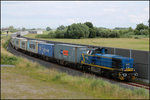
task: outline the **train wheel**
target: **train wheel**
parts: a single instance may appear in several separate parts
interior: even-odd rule
[[[119,77],[120,80],[124,80],[124,77],[122,76]]]
[[[132,80],[135,80],[137,78],[134,76],[132,76]]]
[[[124,78],[119,72],[119,78],[120,80],[124,80]]]

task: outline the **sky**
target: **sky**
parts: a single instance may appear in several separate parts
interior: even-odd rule
[[[48,26],[52,28],[56,28],[61,25],[66,25],[64,26],[70,25],[73,23],[77,23],[92,22],[94,26],[99,27],[113,28],[118,27],[130,27],[135,28],[137,24],[142,23],[148,25],[149,13],[149,1],[1,1],[1,27],[7,27],[12,25],[16,28],[23,28],[21,27],[30,28],[45,28]]]

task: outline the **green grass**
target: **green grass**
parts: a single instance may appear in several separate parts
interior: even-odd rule
[[[55,99],[66,98],[70,99],[72,98],[77,99],[82,98],[87,99],[91,98],[110,99],[147,99],[149,98],[149,94],[147,90],[141,89],[129,90],[110,83],[101,79],[97,79],[93,77],[89,77],[85,75],[80,77],[78,76],[71,76],[65,73],[59,72],[56,70],[52,69],[48,69],[34,62],[31,62],[26,59],[17,56],[17,60],[19,60],[16,64],[15,63],[16,67],[10,68],[1,68],[1,75],[2,79],[1,92],[2,99],[6,99],[11,98],[15,99],[17,98],[22,99],[20,98],[29,99],[35,99],[39,98],[44,99]],[[1,45],[1,53],[8,56],[15,56],[7,52]],[[3,43],[7,42],[4,40],[2,40],[2,44]]]
[[[7,32],[3,32],[0,34],[7,34]],[[14,32],[8,32],[9,35],[13,33]]]
[[[132,49],[139,50],[149,51],[149,38],[142,38],[138,39],[132,38],[100,38],[84,39],[52,39],[38,38],[39,39],[47,40],[56,41],[69,43],[84,44],[92,45],[101,46],[111,47],[120,48]],[[29,35],[26,35],[26,37],[35,38],[36,35],[31,34],[27,34]]]

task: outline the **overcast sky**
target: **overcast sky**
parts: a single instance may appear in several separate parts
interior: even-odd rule
[[[69,25],[73,23],[77,23],[79,22],[83,23],[87,21],[93,22],[94,26],[101,27],[111,28],[120,27],[130,27],[135,28],[137,24],[141,23],[148,24],[149,14],[149,2],[147,1],[107,1],[109,2],[103,1],[18,1],[10,1],[2,1],[1,4],[1,23],[2,27],[7,27],[11,25],[12,25],[17,28],[20,27],[20,28],[24,27],[29,28],[44,28],[48,26],[52,28],[55,28],[61,25]]]

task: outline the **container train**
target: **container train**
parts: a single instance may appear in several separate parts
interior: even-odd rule
[[[131,58],[124,57],[117,55],[107,54],[106,52],[108,51],[104,48],[90,48],[86,46],[73,45],[67,44],[61,44],[47,43],[42,41],[34,40],[29,40],[25,38],[15,37],[11,37],[10,44],[11,42],[12,47],[16,49],[16,50],[20,50],[23,52],[33,56],[41,57],[49,61],[53,62],[70,67],[76,68],[81,70],[86,71],[93,72],[101,75],[105,75],[121,80],[126,80],[131,81],[136,79],[138,75],[138,74],[135,70],[133,64],[133,59]]]

